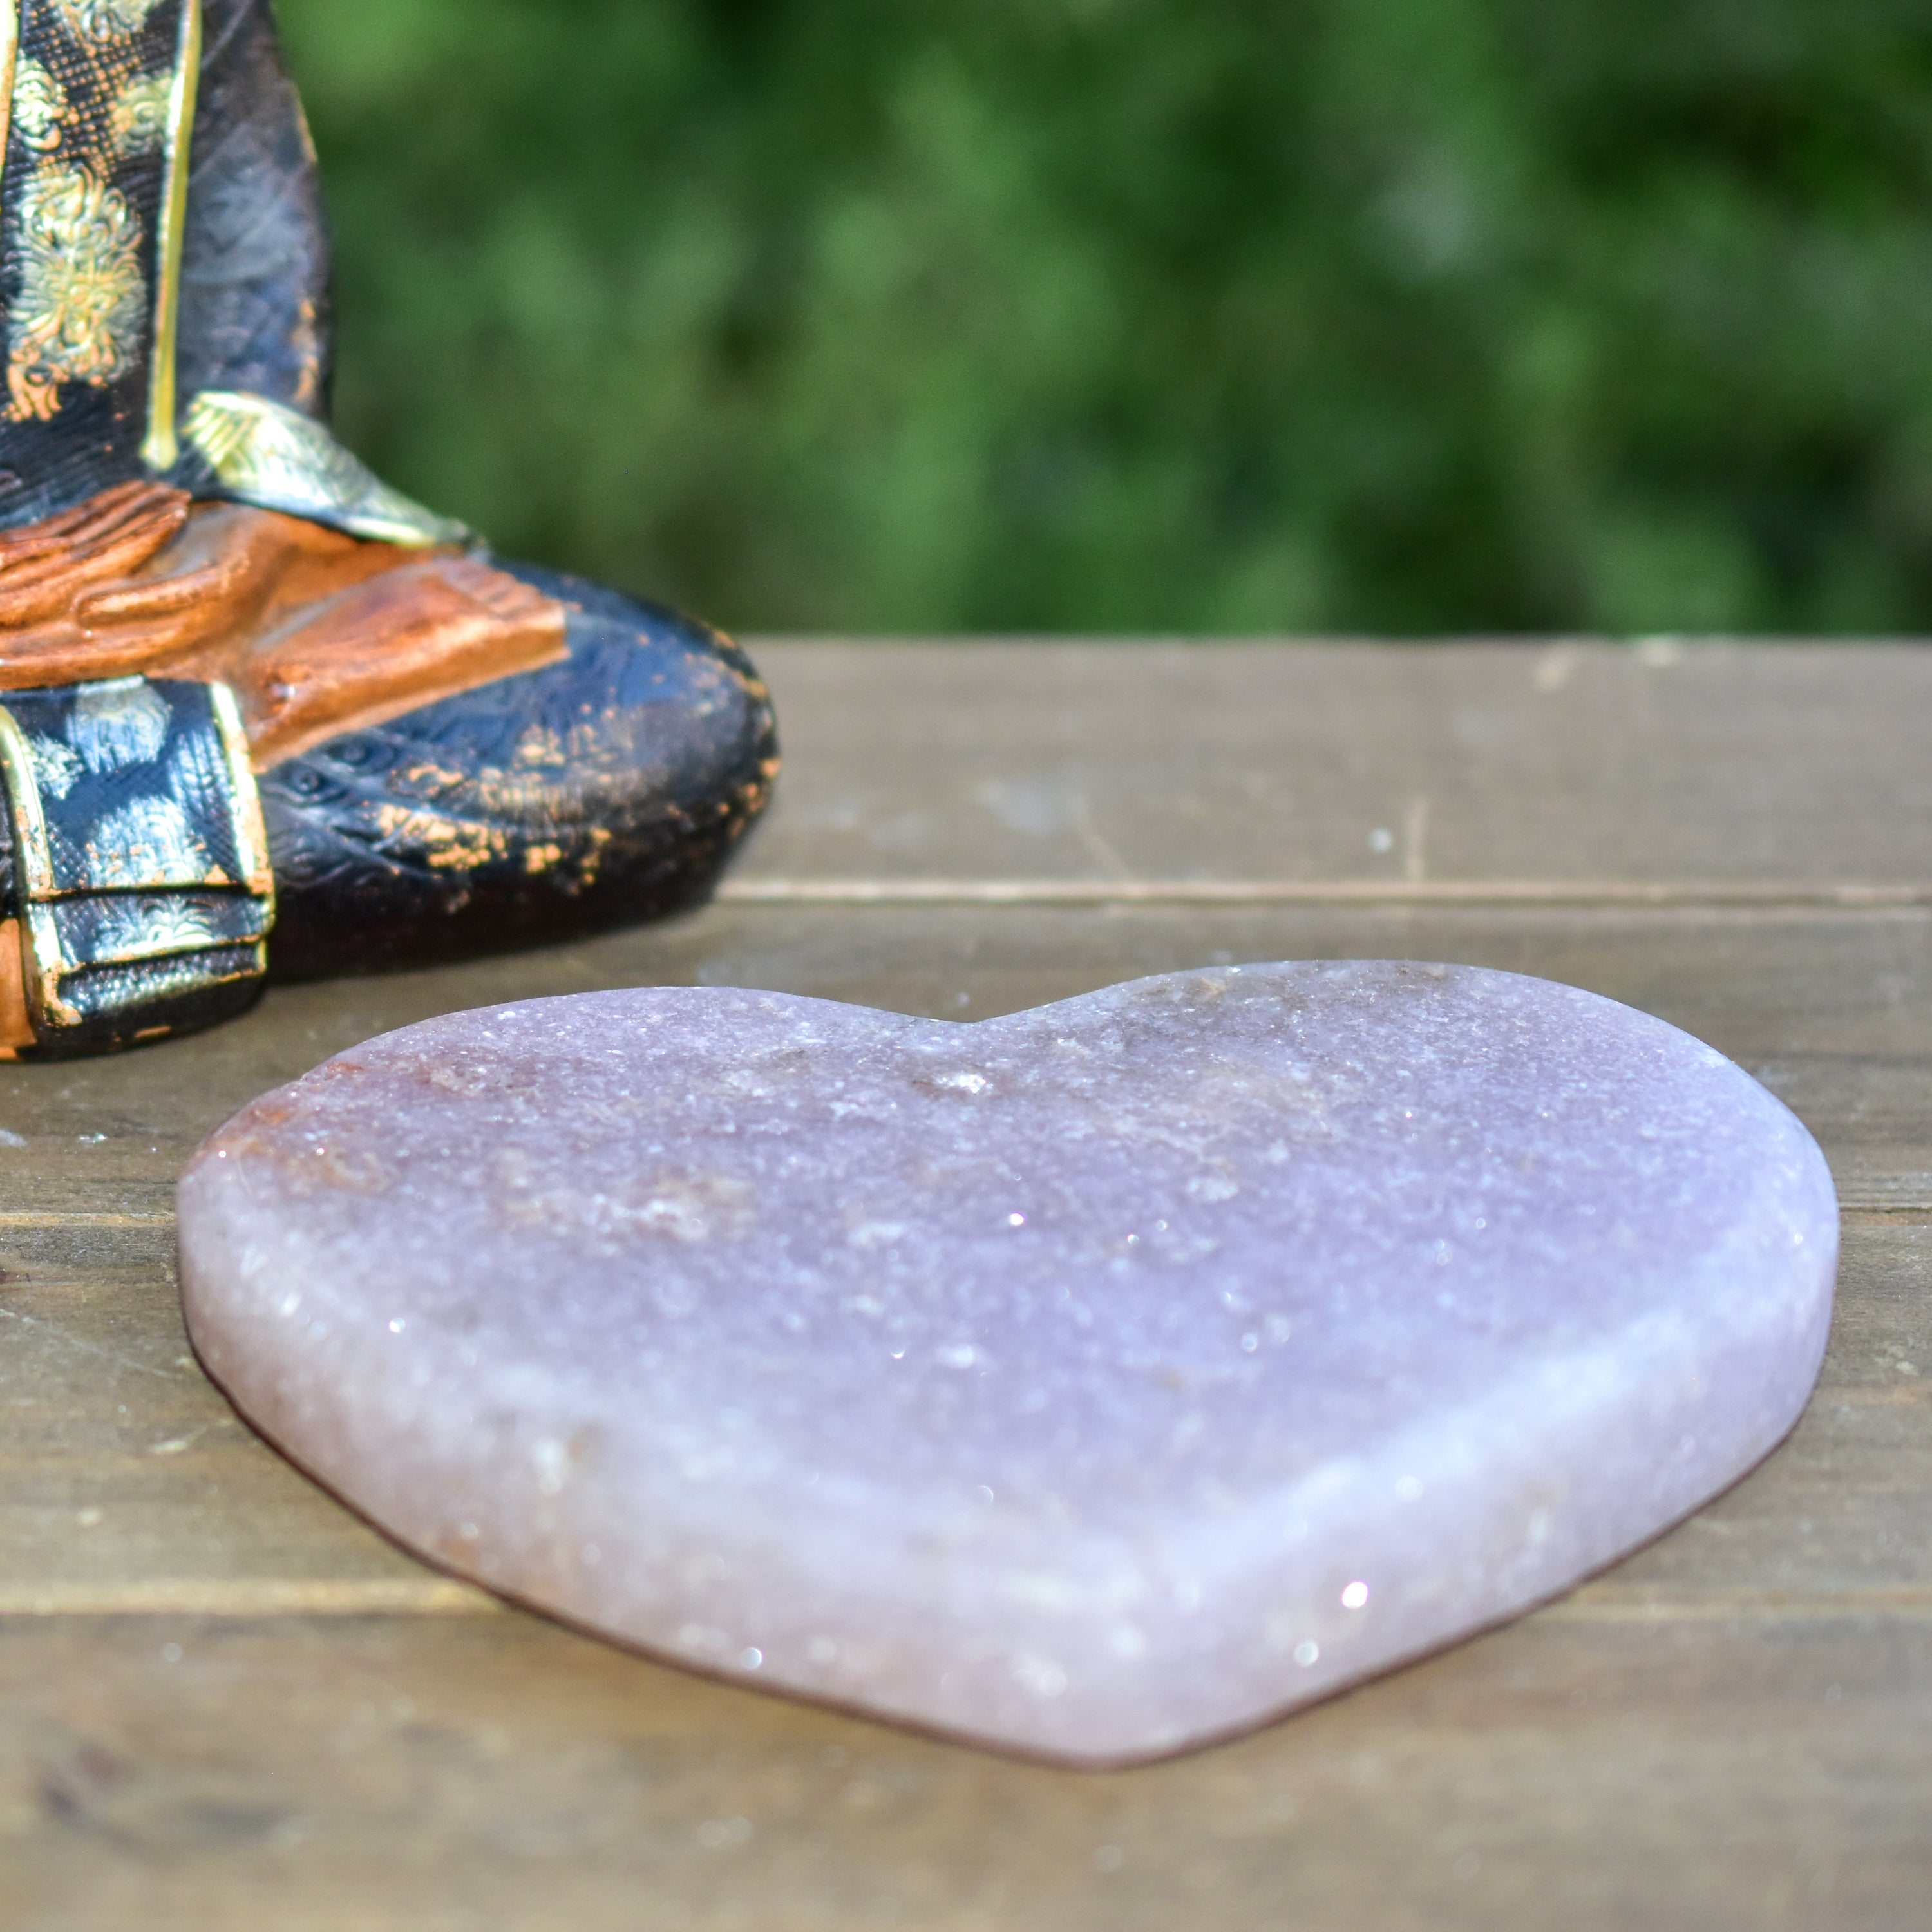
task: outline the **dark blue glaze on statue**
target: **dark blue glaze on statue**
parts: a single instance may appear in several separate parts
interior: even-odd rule
[[[352,732],[274,767],[259,782],[278,892],[272,970],[285,979],[414,964],[566,938],[667,913],[701,898],[767,798],[778,764],[769,697],[743,653],[702,625],[587,583],[527,566],[502,566],[570,607],[567,661],[437,702],[380,727]],[[182,406],[202,391],[246,392],[327,421],[332,353],[328,233],[315,154],[266,0],[203,0],[202,58],[182,244],[177,369]],[[52,423],[0,424],[0,528],[31,523],[139,475],[140,382],[132,378],[110,394],[70,385]],[[166,479],[201,497],[225,494],[200,458],[185,452]],[[14,854],[0,814],[0,894],[13,902]],[[31,32],[50,0],[26,0],[22,25]],[[157,31],[173,11],[158,0]]]
[[[333,352],[328,236],[316,160],[296,89],[286,68],[267,0],[204,0],[204,52],[193,148],[181,297],[180,394],[184,399],[203,389],[250,391],[326,421]]]
[[[34,263],[62,254],[46,244],[46,233],[91,233],[97,245],[87,273],[94,292],[70,312],[89,314],[97,326],[82,332],[48,330],[50,358],[92,370],[44,400],[50,419],[0,382],[0,526],[24,525],[81,502],[104,490],[144,475],[140,451],[148,428],[149,376],[155,330],[166,155],[160,138],[122,139],[116,122],[133,85],[145,75],[166,80],[178,52],[183,0],[155,0],[140,25],[98,44],[76,27],[71,0],[18,0],[17,59],[0,178],[0,314],[6,337],[0,368],[32,336],[32,324],[58,313],[57,284],[34,282]],[[56,184],[86,180],[94,195],[53,217],[38,250],[28,244],[36,227],[28,212],[38,197],[59,206]],[[109,345],[120,352],[111,364],[100,360]]]
[[[416,964],[568,937],[658,916],[701,898],[764,801],[777,767],[775,725],[767,694],[743,653],[704,626],[580,580],[529,566],[504,566],[572,607],[568,661],[424,706],[392,723],[346,736],[273,769],[260,786],[280,902],[272,962],[278,977],[303,977]]]

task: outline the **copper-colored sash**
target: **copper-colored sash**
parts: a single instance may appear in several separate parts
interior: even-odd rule
[[[133,482],[43,523],[0,534],[0,692],[142,675],[226,682],[238,694],[256,770],[264,770],[328,739],[563,656],[565,608],[491,565],[464,554],[361,540],[304,520],[232,503],[192,504],[184,493],[160,484]]]

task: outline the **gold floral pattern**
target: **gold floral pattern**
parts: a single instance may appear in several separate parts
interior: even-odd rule
[[[12,101],[12,124],[22,144],[34,152],[45,154],[56,151],[62,143],[64,125],[71,118],[72,112],[65,90],[58,79],[43,64],[30,58],[22,58],[17,66]]]
[[[96,44],[124,39],[142,31],[160,0],[60,0],[61,8],[76,34]]]
[[[34,176],[21,192],[15,244],[18,290],[11,304],[8,418],[11,421],[51,420],[58,410],[59,385],[77,381],[104,388],[124,376],[138,362],[148,316],[147,292],[140,258],[142,235],[140,218],[126,200],[89,170],[47,168]]]
[[[116,147],[124,156],[150,152],[162,146],[169,130],[174,88],[174,75],[166,70],[129,82],[114,101],[110,114],[110,127]]]

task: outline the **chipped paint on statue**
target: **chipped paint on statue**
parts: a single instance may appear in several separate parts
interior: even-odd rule
[[[238,1012],[261,990],[273,928],[279,970],[297,976],[454,958],[656,916],[703,894],[765,800],[777,765],[770,703],[742,654],[705,627],[578,580],[496,560],[471,530],[388,486],[334,438],[325,418],[331,349],[328,253],[315,154],[266,0],[0,0],[0,1053],[61,1058],[167,1036]],[[533,742],[561,748],[538,770],[518,757]]]

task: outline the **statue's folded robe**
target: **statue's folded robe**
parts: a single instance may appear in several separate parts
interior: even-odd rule
[[[393,718],[430,702],[556,661],[565,655],[566,608],[487,562],[453,550],[424,550],[359,539],[302,519],[225,502],[197,503],[170,486],[136,482],[108,490],[73,511],[0,535],[0,692],[142,675],[228,683],[240,702],[255,768],[260,772],[337,735]]]

